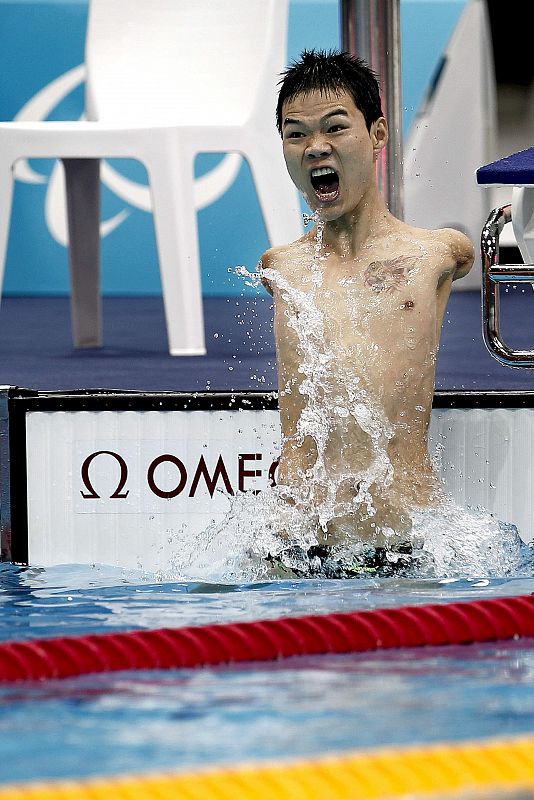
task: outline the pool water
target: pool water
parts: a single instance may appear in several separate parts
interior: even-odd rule
[[[63,680],[0,685],[0,782],[183,769],[214,764],[292,758],[387,745],[449,741],[520,734],[534,731],[534,641],[523,640],[487,644],[292,658],[276,662],[193,670],[109,673]],[[242,585],[159,582],[144,574],[103,567],[67,566],[43,569],[0,566],[1,640],[248,620],[424,603],[454,601],[534,593],[534,578],[419,580],[415,578],[331,581],[279,581]]]

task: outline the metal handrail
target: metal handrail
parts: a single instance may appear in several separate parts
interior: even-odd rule
[[[512,220],[512,206],[510,204],[495,209],[491,212],[483,228],[481,238],[482,274],[482,299],[483,335],[485,343],[491,355],[508,366],[519,368],[534,368],[534,350],[515,350],[506,345],[501,336],[500,325],[500,296],[499,292],[501,283],[523,282],[534,283],[534,264],[499,264],[499,237],[505,224]]]

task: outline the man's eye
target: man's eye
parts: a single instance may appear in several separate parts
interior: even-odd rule
[[[340,124],[336,124],[329,127],[328,132],[337,132],[341,130],[344,130],[344,126]]]
[[[293,131],[289,133],[288,133],[286,138],[293,139],[297,138],[301,138],[303,136],[303,132]]]

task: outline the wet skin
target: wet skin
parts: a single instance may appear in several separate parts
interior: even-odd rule
[[[287,101],[283,109],[283,151],[290,177],[325,223],[322,243],[318,252],[315,229],[290,245],[269,250],[261,259],[264,284],[274,297],[276,342],[279,374],[279,397],[283,442],[278,477],[279,484],[303,486],[317,460],[317,447],[313,437],[298,438],[296,429],[307,399],[300,391],[305,377],[300,371],[306,346],[293,327],[300,314],[298,295],[310,297],[324,320],[324,348],[328,356],[328,375],[316,387],[319,407],[330,428],[324,450],[325,473],[338,484],[339,514],[335,514],[326,531],[319,531],[319,541],[339,543],[351,537],[383,543],[383,528],[398,530],[400,537],[409,529],[409,511],[434,504],[440,496],[428,454],[427,437],[434,389],[436,358],[442,321],[453,281],[467,273],[475,257],[469,239],[454,229],[426,230],[407,225],[390,214],[378,190],[375,177],[375,162],[387,140],[387,122],[381,117],[367,130],[364,118],[349,94],[323,95],[317,92]],[[353,413],[342,416],[335,409],[351,407],[354,386],[363,391],[370,407],[388,432],[384,443],[392,468],[391,478],[371,487],[376,513],[369,518],[366,507],[346,515],[341,506],[355,497],[357,486],[352,478],[370,467],[377,450]],[[311,170],[323,167],[333,168],[339,181],[326,186],[326,179],[312,181]],[[298,291],[284,291],[284,284]]]

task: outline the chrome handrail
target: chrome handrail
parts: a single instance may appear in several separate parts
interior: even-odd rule
[[[500,324],[500,283],[534,283],[534,265],[520,264],[499,264],[499,237],[505,224],[511,221],[513,207],[509,204],[495,209],[491,212],[483,228],[481,237],[482,273],[482,308],[484,341],[491,355],[508,366],[520,368],[534,368],[534,350],[515,350],[507,346],[501,337]]]

